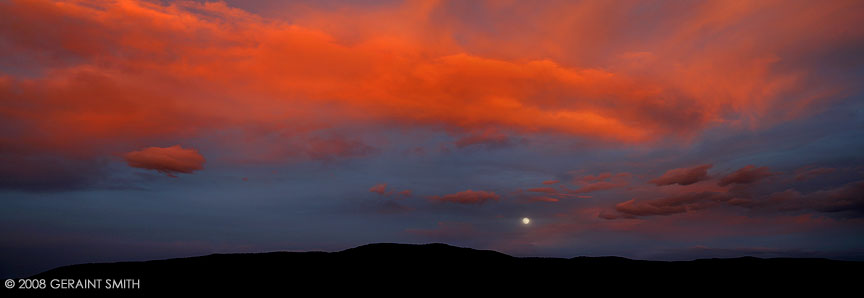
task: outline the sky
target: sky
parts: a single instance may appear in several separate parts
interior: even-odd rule
[[[864,261],[864,1],[505,1],[282,1],[0,0],[0,231],[0,275],[17,278],[67,264],[183,257],[214,253],[321,250],[336,251],[370,243],[444,243],[523,256],[573,257],[610,255],[653,260],[686,260],[711,257],[819,257]]]

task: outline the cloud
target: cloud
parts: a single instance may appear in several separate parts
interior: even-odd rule
[[[176,177],[175,174],[182,173],[189,174],[202,169],[206,159],[194,149],[185,149],[178,145],[169,147],[164,148],[156,147],[150,147],[137,151],[133,151],[125,154],[124,157],[127,163],[131,167],[152,170],[162,173],[170,177]]]
[[[64,155],[71,151],[104,154],[111,145],[132,145],[148,138],[184,138],[235,127],[253,127],[283,135],[337,128],[380,125],[435,128],[469,136],[456,141],[458,146],[507,144],[512,136],[559,134],[620,143],[648,143],[663,138],[690,138],[714,122],[759,127],[800,116],[857,84],[854,76],[825,77],[811,74],[837,53],[860,53],[853,41],[863,37],[855,2],[740,5],[723,1],[673,4],[637,22],[626,17],[645,8],[640,5],[620,2],[590,5],[561,2],[544,3],[523,15],[525,3],[510,3],[481,10],[490,22],[481,24],[462,16],[458,4],[445,2],[353,7],[342,10],[296,9],[279,12],[292,22],[264,17],[217,2],[90,1],[33,1],[0,2],[0,14],[17,16],[0,21],[0,38],[5,57],[0,82],[1,126],[19,128],[1,137],[18,138]],[[358,143],[310,139],[308,158],[368,157],[370,148]],[[562,12],[584,16],[559,23]],[[770,38],[772,43],[753,48],[754,42]],[[836,63],[835,72],[848,73],[841,67],[855,63]],[[586,31],[603,23],[604,33]],[[507,131],[508,136],[484,133],[490,130]],[[600,14],[620,21],[611,25]],[[222,146],[238,143],[234,138]],[[530,31],[522,23],[534,24]]]
[[[377,184],[370,188],[369,191],[383,195],[386,193],[387,184],[385,183],[381,183],[383,184]]]
[[[832,173],[836,171],[836,168],[822,167],[816,168],[804,168],[796,170],[795,181],[805,181],[815,177]]]
[[[398,199],[402,199],[407,198],[412,196],[413,194],[412,190],[407,189],[399,190],[394,189],[388,190],[388,184],[384,183],[380,183],[373,186],[369,189],[370,192],[377,193],[382,196],[387,197]]]
[[[614,175],[611,173],[605,172],[607,173],[602,173],[595,175],[587,175],[574,178],[573,181],[574,184],[585,184],[603,181],[608,179]]]
[[[751,184],[776,174],[772,172],[766,167],[757,167],[750,165],[744,167],[722,178],[717,184],[721,186],[726,186],[732,184]]]
[[[847,214],[858,217],[864,216],[864,181],[856,181],[834,188],[807,193],[802,193],[796,190],[790,189],[780,192],[775,192],[762,199],[747,200],[740,202],[740,205],[756,210],[767,211],[812,211],[830,213]]]
[[[557,189],[550,187],[542,187],[538,188],[530,188],[525,191],[534,192],[547,193],[551,194],[555,194],[559,192]]]
[[[618,183],[602,181],[601,182],[597,182],[584,185],[577,189],[573,190],[568,189],[568,193],[576,194],[594,192],[596,191],[607,190],[619,187],[626,185],[625,183]]]
[[[649,182],[660,186],[676,184],[683,185],[688,185],[709,179],[707,172],[713,165],[711,164],[705,164],[687,168],[679,168],[668,170],[663,176],[650,180]]]
[[[446,202],[462,204],[482,204],[490,200],[494,201],[498,201],[501,199],[500,195],[493,192],[485,191],[479,191],[468,190],[460,192],[453,194],[449,194],[442,196],[430,196],[429,199],[433,201]]]
[[[527,202],[542,202],[549,203],[558,202],[562,199],[567,198],[590,198],[590,196],[584,196],[571,193],[561,184],[561,190],[553,187],[543,187],[529,188],[524,190],[520,189],[514,192],[520,200]],[[545,185],[549,185],[558,183],[557,179],[554,183],[542,183]],[[531,194],[533,193],[540,193],[544,195]]]
[[[715,192],[700,192],[698,193],[687,193],[665,198],[645,201],[630,200],[615,205],[615,209],[618,213],[618,216],[608,213],[602,213],[601,217],[608,219],[612,219],[621,217],[628,218],[646,216],[669,215],[683,213],[693,210],[703,209],[731,200],[730,194]]]
[[[556,184],[560,182],[559,180],[546,180],[548,181],[543,181],[542,184],[547,185],[549,185]]]
[[[403,190],[398,192],[395,194],[401,198],[411,197],[413,194],[412,190]]]
[[[678,2],[653,9],[638,20],[628,17],[644,11],[645,6],[627,2],[592,3],[551,1],[538,5],[525,2],[477,3],[483,23],[456,2],[409,2],[398,5],[353,6],[342,9],[287,9],[263,16],[229,6],[225,2],[167,1],[31,1],[0,1],[0,15],[17,16],[0,20],[0,106],[0,142],[10,140],[58,160],[94,160],[144,144],[175,143],[192,138],[219,135],[210,146],[246,157],[258,157],[267,162],[296,159],[325,161],[369,157],[388,144],[386,129],[423,129],[462,137],[455,146],[498,146],[531,137],[577,137],[591,142],[651,146],[662,140],[691,140],[711,125],[758,129],[804,117],[859,88],[858,66],[864,33],[860,25],[860,1],[739,4],[727,1]],[[325,132],[354,129],[378,137],[367,139],[331,138]]]
[[[528,197],[528,201],[533,202],[546,202],[550,203],[559,202],[559,199],[546,196],[533,196],[529,198]]]
[[[698,210],[719,208],[725,206],[742,208],[759,213],[801,213],[816,212],[843,216],[860,217],[864,216],[864,181],[857,181],[837,187],[808,193],[802,193],[793,189],[762,195],[753,196],[728,192],[709,191],[703,192],[691,192],[673,195],[659,199],[643,200],[632,199],[615,205],[613,210],[602,210],[597,216],[601,218],[610,219],[631,218],[680,214]]]
[[[579,194],[592,192],[612,189],[622,187],[628,185],[631,174],[626,172],[622,173],[603,173],[595,175],[588,175],[574,178],[572,183],[581,186],[577,189],[570,189],[565,186],[561,186],[570,194]]]

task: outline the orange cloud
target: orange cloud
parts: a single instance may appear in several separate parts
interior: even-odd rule
[[[127,153],[123,156],[130,167],[155,170],[170,177],[175,177],[177,173],[191,174],[195,171],[203,169],[203,165],[206,159],[194,149],[185,149],[178,145],[164,148],[156,147],[150,147],[137,151]]]
[[[482,204],[490,200],[494,201],[498,201],[501,199],[500,195],[493,192],[485,191],[479,191],[468,190],[460,192],[453,194],[449,194],[442,196],[430,196],[429,199],[433,201],[448,202],[462,204]]]
[[[817,66],[797,57],[821,57],[827,48],[841,47],[864,36],[859,21],[862,17],[855,1],[833,1],[826,3],[761,1],[751,4],[723,1],[676,4],[669,10],[689,12],[659,17],[655,30],[664,34],[648,40],[632,36],[638,27],[626,17],[645,8],[628,2],[548,3],[537,8],[537,13],[516,18],[504,15],[528,4],[517,2],[486,7],[494,30],[513,33],[491,35],[477,25],[457,19],[446,2],[410,2],[390,8],[369,8],[361,14],[351,10],[317,11],[299,9],[286,12],[294,22],[269,19],[216,2],[179,2],[164,5],[147,1],[59,1],[33,0],[0,2],[0,14],[17,16],[0,21],[0,39],[5,56],[25,61],[0,74],[0,125],[21,129],[2,135],[65,154],[92,154],[107,146],[129,147],[154,138],[198,136],[221,128],[263,129],[288,137],[328,128],[367,125],[426,126],[467,133],[460,146],[507,142],[501,135],[483,135],[491,129],[516,134],[555,134],[626,143],[651,142],[671,136],[686,138],[713,124],[759,126],[796,117],[856,85],[809,74]],[[369,145],[307,137],[308,158],[361,157],[370,154]],[[36,75],[19,75],[18,67]],[[521,28],[524,23],[532,23],[532,31]]]

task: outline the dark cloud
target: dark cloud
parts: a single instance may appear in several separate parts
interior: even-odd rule
[[[528,201],[533,202],[546,202],[550,203],[559,202],[559,199],[550,197],[548,196],[533,196],[529,198],[528,197]]]
[[[615,205],[614,210],[603,210],[598,216],[607,219],[629,218],[677,214],[696,210],[726,206],[735,206],[748,209],[757,212],[811,212],[832,213],[857,217],[864,216],[864,181],[857,181],[835,188],[808,193],[804,193],[791,189],[754,198],[749,198],[728,192],[705,192],[689,193],[653,200],[629,200]]]
[[[707,172],[713,165],[711,163],[688,168],[678,168],[669,170],[661,177],[648,181],[659,186],[676,184],[683,185],[688,185],[709,179]]]
[[[562,188],[565,189],[568,194],[579,194],[612,189],[625,186],[629,184],[630,173],[623,172],[621,173],[603,173],[595,175],[588,175],[574,178],[572,183],[580,187],[577,189],[571,189],[562,185]]]
[[[493,192],[487,191],[479,191],[468,190],[460,192],[453,194],[449,194],[442,196],[430,196],[429,199],[433,201],[448,202],[462,204],[482,204],[489,200],[495,201],[499,201],[501,198],[501,196]]]
[[[606,172],[608,173],[602,173],[595,175],[587,175],[574,178],[573,181],[574,184],[583,184],[597,182],[606,180],[612,177],[614,175],[611,173]]]
[[[545,202],[549,203],[558,202],[562,199],[567,198],[585,198],[588,196],[581,196],[571,193],[561,184],[561,189],[550,187],[543,187],[531,188],[514,192],[518,196],[520,200],[530,202]],[[543,195],[531,194],[533,193],[539,193]],[[550,183],[543,183],[548,185]]]
[[[156,147],[150,147],[137,151],[126,153],[124,157],[130,167],[155,170],[170,177],[176,177],[175,174],[182,173],[189,174],[202,169],[206,159],[194,149],[186,149],[178,145],[166,148]]]
[[[551,194],[555,194],[559,192],[558,189],[557,189],[550,187],[541,187],[537,188],[530,188],[525,191],[533,192],[546,193]]]
[[[718,204],[730,200],[731,196],[727,193],[713,192],[700,192],[698,193],[688,193],[660,199],[641,201],[631,200],[617,204],[615,208],[620,217],[630,218],[644,216],[667,215],[682,213],[692,210],[704,209]],[[609,219],[617,218],[613,215],[608,213],[605,214],[601,213],[601,217]]]
[[[800,169],[796,172],[795,181],[803,181],[808,180],[815,177],[832,173],[836,171],[836,168],[821,167],[814,168],[806,169],[808,168]]]
[[[773,173],[766,167],[756,167],[752,165],[748,165],[724,177],[719,181],[718,185],[722,186],[726,186],[732,184],[751,184],[759,181],[765,178],[775,175],[777,173]]]
[[[619,187],[626,185],[626,183],[614,182],[600,181],[602,182],[597,182],[589,184],[584,185],[579,188],[574,190],[572,189],[567,189],[568,193],[575,194],[579,194],[611,189]]]
[[[864,181],[857,181],[835,188],[807,193],[802,193],[796,190],[790,189],[780,192],[775,192],[760,200],[748,200],[741,202],[741,205],[756,210],[781,211],[813,211],[829,213],[845,213],[855,216],[864,216]]]

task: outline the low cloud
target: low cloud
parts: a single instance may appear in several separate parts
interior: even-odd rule
[[[482,204],[489,200],[495,201],[499,201],[501,198],[501,196],[493,192],[487,191],[479,191],[467,190],[461,192],[439,196],[430,196],[429,199],[433,201],[448,202],[452,203],[465,204]]]
[[[701,192],[699,193],[690,193],[673,196],[660,199],[641,201],[631,200],[617,204],[614,209],[619,213],[617,217],[608,213],[601,214],[601,217],[612,219],[619,217],[628,218],[644,216],[669,215],[683,213],[692,210],[704,209],[720,203],[730,201],[731,197],[728,193],[710,192]]]
[[[773,173],[766,167],[756,167],[752,165],[748,165],[722,178],[718,184],[720,186],[726,186],[732,184],[751,184],[759,181],[770,176],[776,175]]]
[[[385,183],[380,183],[382,184],[377,184],[370,188],[369,191],[383,195],[386,193],[387,184]]]
[[[525,191],[534,192],[544,193],[553,194],[557,194],[559,191],[557,189],[550,187],[541,187],[537,188],[530,188]]]
[[[711,163],[688,168],[678,168],[670,170],[660,177],[649,181],[651,183],[661,186],[676,184],[683,185],[688,185],[709,179],[707,172],[713,165]]]
[[[595,175],[589,175],[578,177],[573,180],[573,184],[579,185],[579,189],[571,189],[561,186],[570,194],[580,194],[623,187],[628,185],[631,174],[626,172],[622,173],[603,173]]]
[[[807,193],[802,192],[792,189],[755,197],[741,196],[727,192],[696,192],[688,193],[650,200],[640,200],[632,199],[615,205],[614,210],[602,210],[598,216],[605,219],[615,219],[670,215],[684,213],[692,211],[727,206],[733,206],[747,209],[759,213],[809,213],[814,212],[839,214],[840,216],[857,217],[864,217],[864,181],[856,181],[838,187]]]
[[[171,177],[178,177],[174,174],[182,173],[189,174],[202,169],[206,159],[195,149],[187,149],[183,148],[179,145],[169,147],[164,148],[158,147],[150,147],[137,151],[126,153],[124,157],[130,167],[153,170]]]
[[[820,167],[818,168],[805,169],[800,169],[796,172],[795,181],[805,181],[815,177],[832,173],[836,171],[836,168]]]
[[[780,192],[776,192],[760,200],[746,200],[741,202],[741,205],[755,210],[772,211],[813,211],[829,213],[847,213],[857,217],[864,216],[864,181],[857,181],[835,188],[807,193],[802,193],[796,190],[790,189]]]
[[[413,196],[412,190],[408,189],[399,190],[393,189],[388,190],[388,184],[384,183],[380,183],[373,186],[369,189],[370,192],[377,193],[382,196],[390,198],[401,199]]]
[[[559,199],[546,196],[534,196],[529,198],[528,197],[528,201],[535,202],[546,202],[550,203],[559,202]]]

